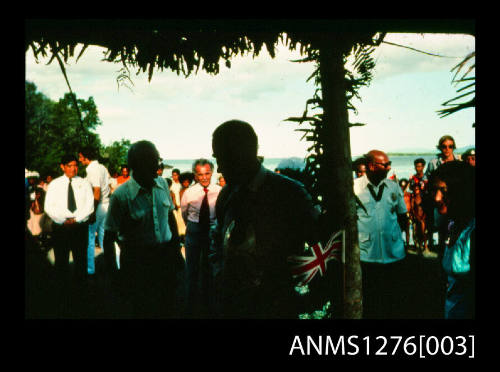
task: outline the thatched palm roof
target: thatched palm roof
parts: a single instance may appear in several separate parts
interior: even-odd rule
[[[72,20],[26,20],[25,50],[31,48],[36,55],[51,55],[55,51],[60,51],[65,60],[74,55],[77,44],[102,46],[107,49],[106,60],[134,66],[148,72],[150,79],[155,68],[162,70],[166,68],[186,76],[201,69],[212,74],[218,74],[220,62],[230,66],[231,57],[240,54],[251,53],[256,57],[264,46],[273,58],[278,42],[283,42],[292,50],[300,46],[302,54],[311,53],[316,50],[325,42],[335,43],[347,53],[354,44],[370,44],[372,36],[379,32],[417,32],[474,33],[474,22],[470,20],[283,20],[258,19],[254,20],[144,20],[136,19],[130,20],[114,19],[88,20],[70,19]]]

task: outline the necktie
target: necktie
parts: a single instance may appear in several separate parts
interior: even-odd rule
[[[368,184],[368,188],[372,196],[375,200],[376,202],[380,201],[383,193],[383,191],[385,184],[381,184],[379,188],[378,194],[377,195],[375,194],[373,186],[370,184]]]
[[[204,189],[205,194],[201,205],[199,217],[199,222],[203,227],[207,227],[208,228],[210,224],[210,215],[208,199],[208,190],[209,189],[205,188]]]
[[[69,209],[72,213],[73,212],[77,209],[76,204],[74,193],[72,186],[72,179],[69,180],[68,193],[68,211]]]

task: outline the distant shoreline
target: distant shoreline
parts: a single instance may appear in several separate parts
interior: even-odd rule
[[[402,153],[392,152],[388,152],[387,155],[392,156],[415,156],[419,155],[430,156],[435,156],[436,154],[436,152],[430,153],[432,152],[426,153]]]

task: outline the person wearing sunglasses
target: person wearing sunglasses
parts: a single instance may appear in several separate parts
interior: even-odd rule
[[[436,158],[430,160],[425,171],[425,178],[430,179],[434,172],[441,166],[446,163],[459,160],[455,155],[454,152],[456,145],[454,138],[449,135],[444,135],[439,139],[437,147],[440,152]],[[448,223],[448,219],[446,214],[440,214],[437,208],[433,208],[433,210],[429,211],[427,215],[427,225],[431,231],[430,233],[438,232],[438,242],[437,246],[434,246],[434,242],[431,235],[429,236],[430,240],[429,242],[431,246],[430,249],[437,252],[439,257],[442,257],[444,249],[444,237],[446,234]]]
[[[425,172],[425,176],[429,179],[431,175],[438,167],[447,162],[458,160],[454,153],[455,148],[456,150],[456,145],[455,141],[453,137],[449,135],[445,135],[440,138],[436,147],[440,151],[435,158],[429,161],[427,168]]]
[[[357,197],[357,222],[360,252],[363,292],[363,318],[378,319],[404,318],[408,315],[401,310],[406,295],[405,262],[406,253],[401,227],[407,225],[407,209],[402,190],[397,183],[387,178],[392,163],[385,152],[373,150],[365,155],[366,163],[366,175],[354,179],[354,193]]]

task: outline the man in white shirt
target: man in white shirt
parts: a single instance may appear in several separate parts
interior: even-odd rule
[[[95,275],[95,245],[96,231],[98,238],[99,245],[103,250],[104,227],[104,223],[109,204],[110,188],[110,184],[109,173],[105,166],[99,163],[97,159],[97,151],[91,147],[85,147],[79,153],[79,160],[82,165],[86,166],[86,178],[93,188],[95,212],[95,216],[90,221],[88,233],[88,275]]]
[[[138,141],[131,146],[128,153],[128,164],[132,172],[130,179],[116,189],[110,199],[109,209],[105,223],[104,253],[109,272],[115,276],[118,272],[122,289],[126,295],[127,303],[131,305],[130,309],[117,309],[124,311],[127,317],[155,318],[176,316],[175,311],[179,310],[175,303],[176,282],[179,272],[183,270],[184,264],[180,251],[180,245],[175,220],[172,213],[174,208],[166,180],[157,176],[159,157],[157,149],[150,141]],[[120,249],[120,268],[117,272],[114,242],[118,242]]]
[[[55,179],[49,184],[45,200],[45,212],[53,221],[53,241],[55,261],[55,267],[57,278],[56,283],[63,288],[67,285],[69,270],[69,252],[72,252],[75,271],[75,278],[78,285],[82,285],[87,275],[87,253],[88,231],[88,220],[94,209],[94,199],[91,185],[84,179],[76,175],[78,170],[77,159],[75,155],[67,155],[62,158],[60,166],[65,174]]]
[[[193,171],[196,183],[188,188],[184,193],[181,202],[181,208],[182,216],[186,224],[185,251],[186,257],[188,290],[187,311],[189,315],[196,315],[196,310],[200,301],[201,316],[208,306],[207,289],[207,282],[208,266],[207,256],[209,245],[209,236],[210,226],[215,223],[215,205],[221,186],[211,183],[213,171],[213,165],[208,159],[197,159],[193,164]],[[199,292],[197,288],[200,283],[202,288]]]
[[[397,304],[404,295],[404,285],[402,277],[403,270],[402,265],[405,254],[404,243],[400,226],[401,220],[405,218],[407,211],[402,191],[397,183],[386,177],[391,168],[391,163],[387,155],[383,151],[373,150],[366,155],[367,171],[365,175],[354,180],[354,193],[357,197],[357,207],[360,256],[363,278],[363,302],[365,318],[387,318],[396,317],[400,314],[390,312],[399,310]]]

